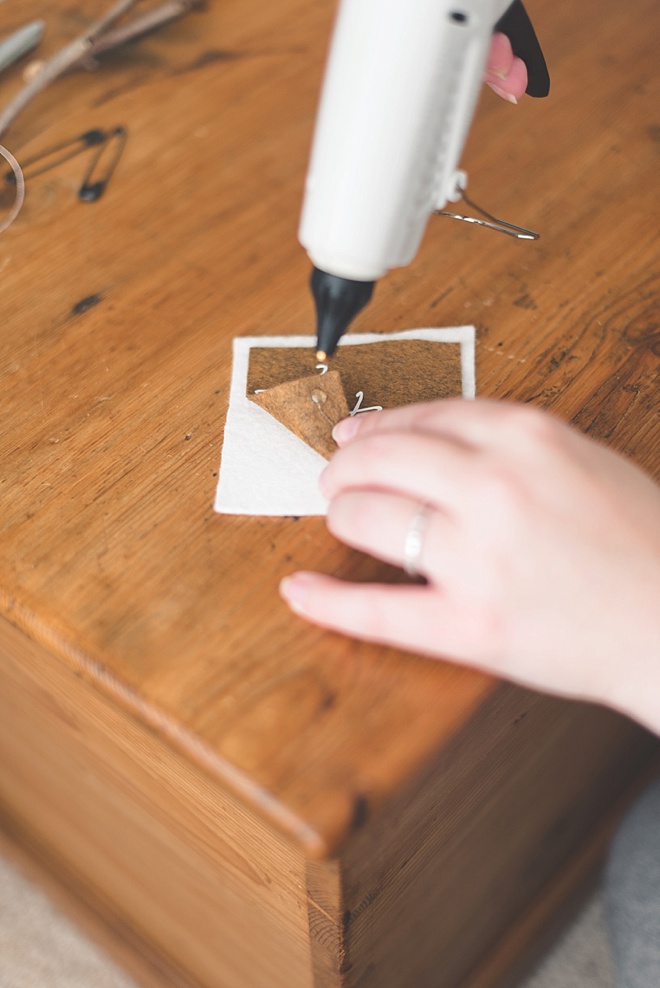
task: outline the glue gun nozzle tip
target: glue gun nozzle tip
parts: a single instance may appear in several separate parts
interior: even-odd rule
[[[320,350],[317,350],[316,355],[316,359],[318,362],[325,363],[327,360],[327,355],[324,351]]]

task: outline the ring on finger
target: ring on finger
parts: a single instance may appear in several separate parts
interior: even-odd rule
[[[416,509],[411,521],[404,541],[403,558],[403,568],[408,576],[415,578],[420,575],[419,566],[423,550],[424,537],[432,514],[432,508],[427,504],[421,503]]]

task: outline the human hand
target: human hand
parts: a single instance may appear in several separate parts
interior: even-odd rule
[[[430,506],[417,569],[428,581],[426,585],[375,585],[347,583],[316,573],[298,573],[282,581],[282,594],[296,613],[333,630],[435,656],[461,661],[540,690],[602,702],[626,712],[660,733],[660,489],[633,464],[532,406],[481,400],[473,402],[457,399],[405,407],[346,419],[334,429],[340,448],[324,472],[320,486],[330,501],[327,526],[343,542],[393,564],[402,565],[407,532],[420,503]]]
[[[524,94],[527,86],[528,78],[526,65],[520,58],[514,55],[509,37],[501,33],[495,33],[492,39],[486,66],[484,81],[496,94],[506,100],[515,104]]]

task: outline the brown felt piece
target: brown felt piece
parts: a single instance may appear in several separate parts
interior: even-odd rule
[[[384,340],[376,343],[340,346],[329,362],[331,369],[339,372],[349,408],[354,409],[357,392],[363,391],[362,407],[381,405],[385,408],[397,407],[415,402],[462,395],[461,344],[420,340]],[[248,396],[252,397],[256,389],[271,389],[288,381],[306,377],[313,372],[316,363],[314,350],[298,347],[253,347],[250,352],[247,387]]]
[[[339,373],[334,369],[321,376],[317,374],[279,384],[260,393],[248,393],[248,397],[267,411],[297,436],[328,460],[338,448],[331,434],[333,426],[348,415],[349,411]]]

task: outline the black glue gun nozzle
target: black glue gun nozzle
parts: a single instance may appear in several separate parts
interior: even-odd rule
[[[315,267],[312,273],[310,283],[316,306],[317,316],[317,360],[322,363],[333,354],[341,337],[349,327],[350,323],[371,298],[375,282],[371,281],[358,281],[330,274]]]

